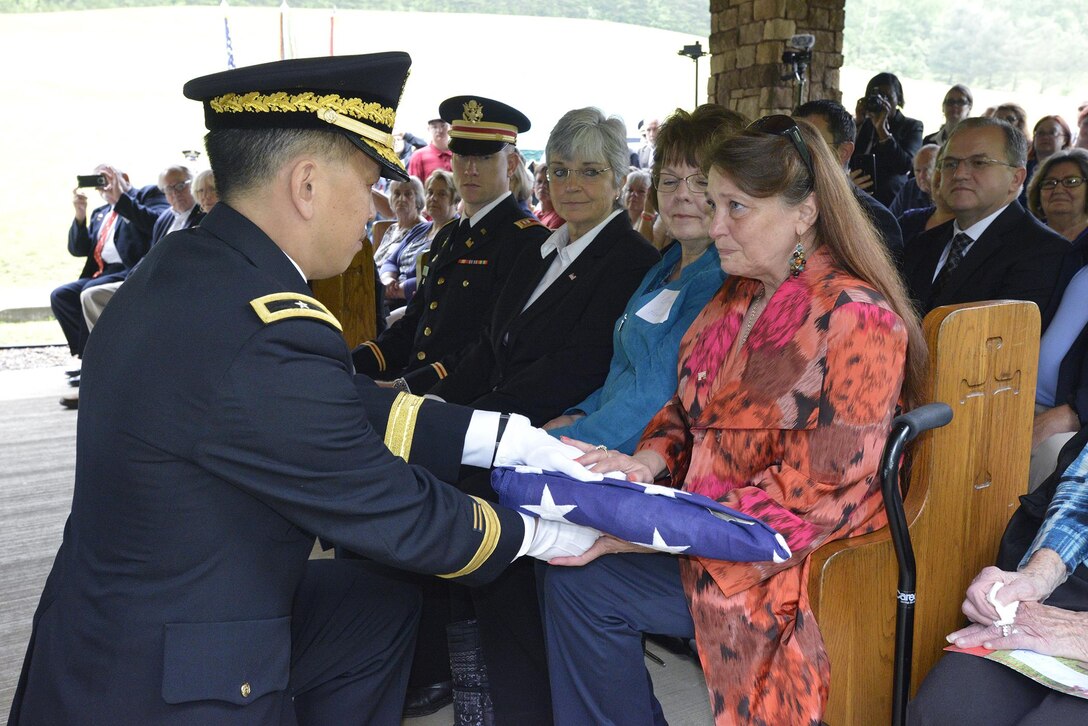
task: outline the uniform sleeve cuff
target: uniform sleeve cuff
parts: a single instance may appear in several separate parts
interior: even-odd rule
[[[494,454],[500,414],[498,412],[477,410],[473,412],[465,436],[462,460],[462,465],[490,468]]]

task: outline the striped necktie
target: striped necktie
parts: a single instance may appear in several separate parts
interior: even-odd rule
[[[954,236],[949,253],[944,266],[938,274],[932,288],[931,298],[936,298],[944,289],[955,270],[964,259],[966,248],[975,241],[965,233],[961,232]]]

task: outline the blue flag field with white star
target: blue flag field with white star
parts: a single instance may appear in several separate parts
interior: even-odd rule
[[[528,467],[499,467],[492,471],[492,484],[502,505],[530,516],[588,526],[630,542],[664,552],[740,562],[772,561],[783,562],[792,555],[784,538],[772,528],[758,520],[704,496],[658,485],[636,483],[608,477],[601,481],[585,482],[561,474]]]

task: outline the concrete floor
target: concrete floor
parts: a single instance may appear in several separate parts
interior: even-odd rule
[[[62,408],[57,401],[66,388],[62,367],[0,372],[0,562],[0,716],[6,718],[29,637],[31,619],[59,543],[70,505],[74,472],[76,419],[79,413]],[[691,659],[680,658],[653,645],[649,647],[665,662],[665,666],[646,661],[669,723],[680,726],[698,726],[712,722],[705,688],[699,668]],[[449,706],[432,715],[404,721],[409,726],[448,726],[454,722],[453,707]]]

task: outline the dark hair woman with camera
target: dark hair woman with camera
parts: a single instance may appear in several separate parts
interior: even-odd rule
[[[866,95],[858,101],[855,114],[858,128],[855,150],[850,162],[851,169],[861,170],[861,176],[855,175],[855,183],[870,193],[886,206],[890,204],[906,181],[912,166],[913,157],[922,144],[923,125],[921,121],[904,116],[900,109],[905,105],[902,84],[893,73],[879,73],[867,83]]]

